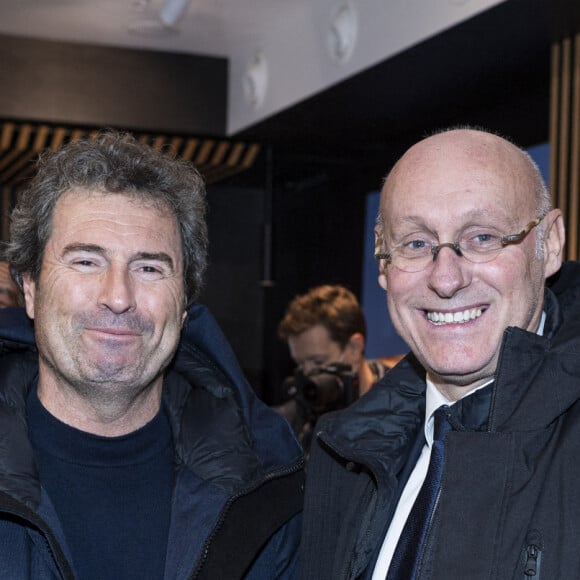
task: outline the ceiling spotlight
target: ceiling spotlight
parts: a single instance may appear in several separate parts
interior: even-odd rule
[[[356,44],[358,31],[358,22],[357,13],[352,3],[348,0],[339,5],[334,14],[331,21],[327,36],[327,45],[329,53],[333,59],[340,63],[344,63],[348,61],[352,55]]]
[[[159,11],[159,19],[166,27],[172,27],[176,25],[178,21],[182,18],[191,1],[192,0],[166,0]]]
[[[255,56],[253,60],[246,69],[242,79],[243,91],[246,102],[257,110],[263,103],[267,91],[268,81],[268,67],[266,59],[262,52],[258,52]]]

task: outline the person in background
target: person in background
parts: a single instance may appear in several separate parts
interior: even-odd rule
[[[0,261],[0,308],[15,307],[20,305],[20,291],[18,287],[11,276],[8,263],[4,261]]]
[[[59,151],[42,155],[37,174],[22,194],[12,214],[10,238],[4,253],[24,294],[26,315],[34,322],[33,334],[23,312],[20,325],[0,326],[0,410],[2,438],[0,453],[0,553],[2,577],[13,579],[90,579],[293,578],[300,535],[303,468],[302,450],[285,421],[253,396],[224,338],[208,311],[196,303],[207,259],[206,206],[203,179],[191,165],[163,154],[125,134],[109,131],[92,140],[72,142]]]
[[[391,320],[412,351],[361,399],[347,409],[321,417],[312,446],[306,490],[300,576],[304,578],[331,579],[420,580],[535,578],[577,578],[580,568],[580,486],[580,357],[580,266],[572,261],[561,266],[565,236],[562,213],[553,207],[541,174],[529,155],[502,137],[474,128],[455,128],[432,135],[411,147],[394,166],[384,183],[376,229],[376,255],[379,265],[379,283],[385,291]]]
[[[400,357],[370,360],[365,358],[366,324],[363,311],[355,295],[342,285],[322,285],[312,288],[304,294],[296,296],[289,304],[278,328],[278,336],[288,344],[290,354],[297,367],[290,389],[293,398],[276,408],[288,418],[303,444],[307,448],[312,428],[319,416],[325,412],[346,406],[370,389]]]

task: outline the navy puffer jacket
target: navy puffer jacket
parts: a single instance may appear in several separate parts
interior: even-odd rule
[[[258,400],[245,380],[230,348],[214,319],[202,305],[192,307],[178,352],[164,380],[163,404],[170,419],[175,449],[175,485],[167,554],[165,579],[288,579],[294,576],[300,533],[303,486],[302,451],[285,420]],[[25,403],[28,391],[37,379],[37,357],[32,329],[22,309],[0,310],[0,577],[15,580],[71,579],[75,577],[58,519],[39,481],[33,453],[27,434]]]

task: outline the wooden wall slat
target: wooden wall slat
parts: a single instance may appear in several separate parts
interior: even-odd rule
[[[573,61],[572,65],[573,69],[572,73],[573,79],[572,87],[571,128],[570,178],[569,195],[568,228],[567,232],[568,238],[568,258],[574,260],[578,260],[578,240],[579,212],[580,206],[579,202],[580,190],[580,36],[578,33],[574,39]]]

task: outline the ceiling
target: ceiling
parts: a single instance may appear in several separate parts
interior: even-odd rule
[[[225,57],[229,63],[228,133],[237,132],[282,111],[467,19],[507,0],[431,0],[424,2],[400,0],[6,0],[0,3],[0,34],[121,47]],[[344,6],[351,17],[346,38],[352,39],[351,49],[337,56],[334,30],[343,27],[337,18]],[[167,7],[180,6],[184,9],[171,24],[163,23],[161,17]],[[252,99],[247,90],[258,85],[265,87],[262,99]],[[264,64],[260,78],[255,74],[257,61]]]

